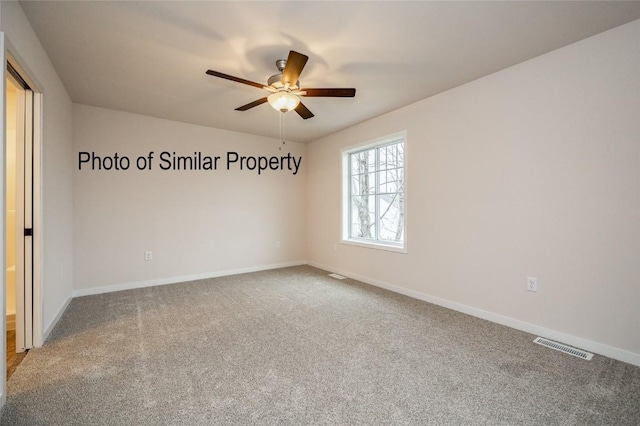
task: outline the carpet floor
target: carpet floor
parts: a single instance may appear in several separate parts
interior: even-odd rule
[[[589,362],[532,343],[535,336],[351,280],[334,280],[323,270],[302,266],[77,298],[73,300],[43,347],[31,350],[9,380],[7,398],[0,425],[108,425],[317,424],[522,425],[640,425],[640,368],[597,355]]]

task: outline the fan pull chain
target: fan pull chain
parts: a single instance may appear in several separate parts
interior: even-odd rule
[[[285,130],[284,115],[286,114],[281,112],[280,115],[279,121],[280,139],[282,143],[282,145],[285,145]],[[280,146],[278,150],[282,150],[282,146]]]

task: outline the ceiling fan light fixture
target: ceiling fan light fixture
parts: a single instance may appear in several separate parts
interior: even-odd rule
[[[287,91],[278,91],[280,92],[273,93],[268,96],[267,99],[270,105],[276,110],[285,113],[290,111],[296,108],[300,102],[300,98],[297,96]]]

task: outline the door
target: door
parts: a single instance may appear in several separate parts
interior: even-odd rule
[[[7,110],[15,107],[15,142],[7,140],[7,158],[6,171],[12,170],[8,162],[14,161],[15,179],[6,176],[7,185],[15,185],[15,188],[6,187],[6,194],[15,191],[15,264],[16,352],[22,352],[33,347],[33,140],[34,94],[28,85],[11,65],[7,63],[7,85],[11,84],[16,90],[15,102],[13,106],[7,105]],[[10,149],[9,143],[14,143],[14,149]],[[7,253],[13,248],[7,247]]]

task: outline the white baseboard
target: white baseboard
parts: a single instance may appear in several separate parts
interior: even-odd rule
[[[13,314],[7,314],[6,317],[6,331],[11,331],[16,330],[16,318],[15,313]]]
[[[62,306],[49,324],[45,329],[42,338],[41,343],[44,343],[53,329],[68,307],[73,298],[74,297],[69,297]],[[39,347],[35,345],[35,339],[34,342],[34,347]]]
[[[543,327],[523,321],[473,307],[397,286],[367,277],[359,275],[314,262],[306,262],[311,266],[342,275],[382,288],[420,300],[457,311],[496,323],[519,330],[557,341],[640,367],[640,354],[603,344]]]
[[[294,266],[307,265],[305,260],[295,261],[282,263],[235,269],[218,271],[200,274],[180,276],[152,280],[117,284],[112,285],[75,290],[72,297],[78,297],[106,293],[134,289],[192,281],[204,279],[248,273]]]

